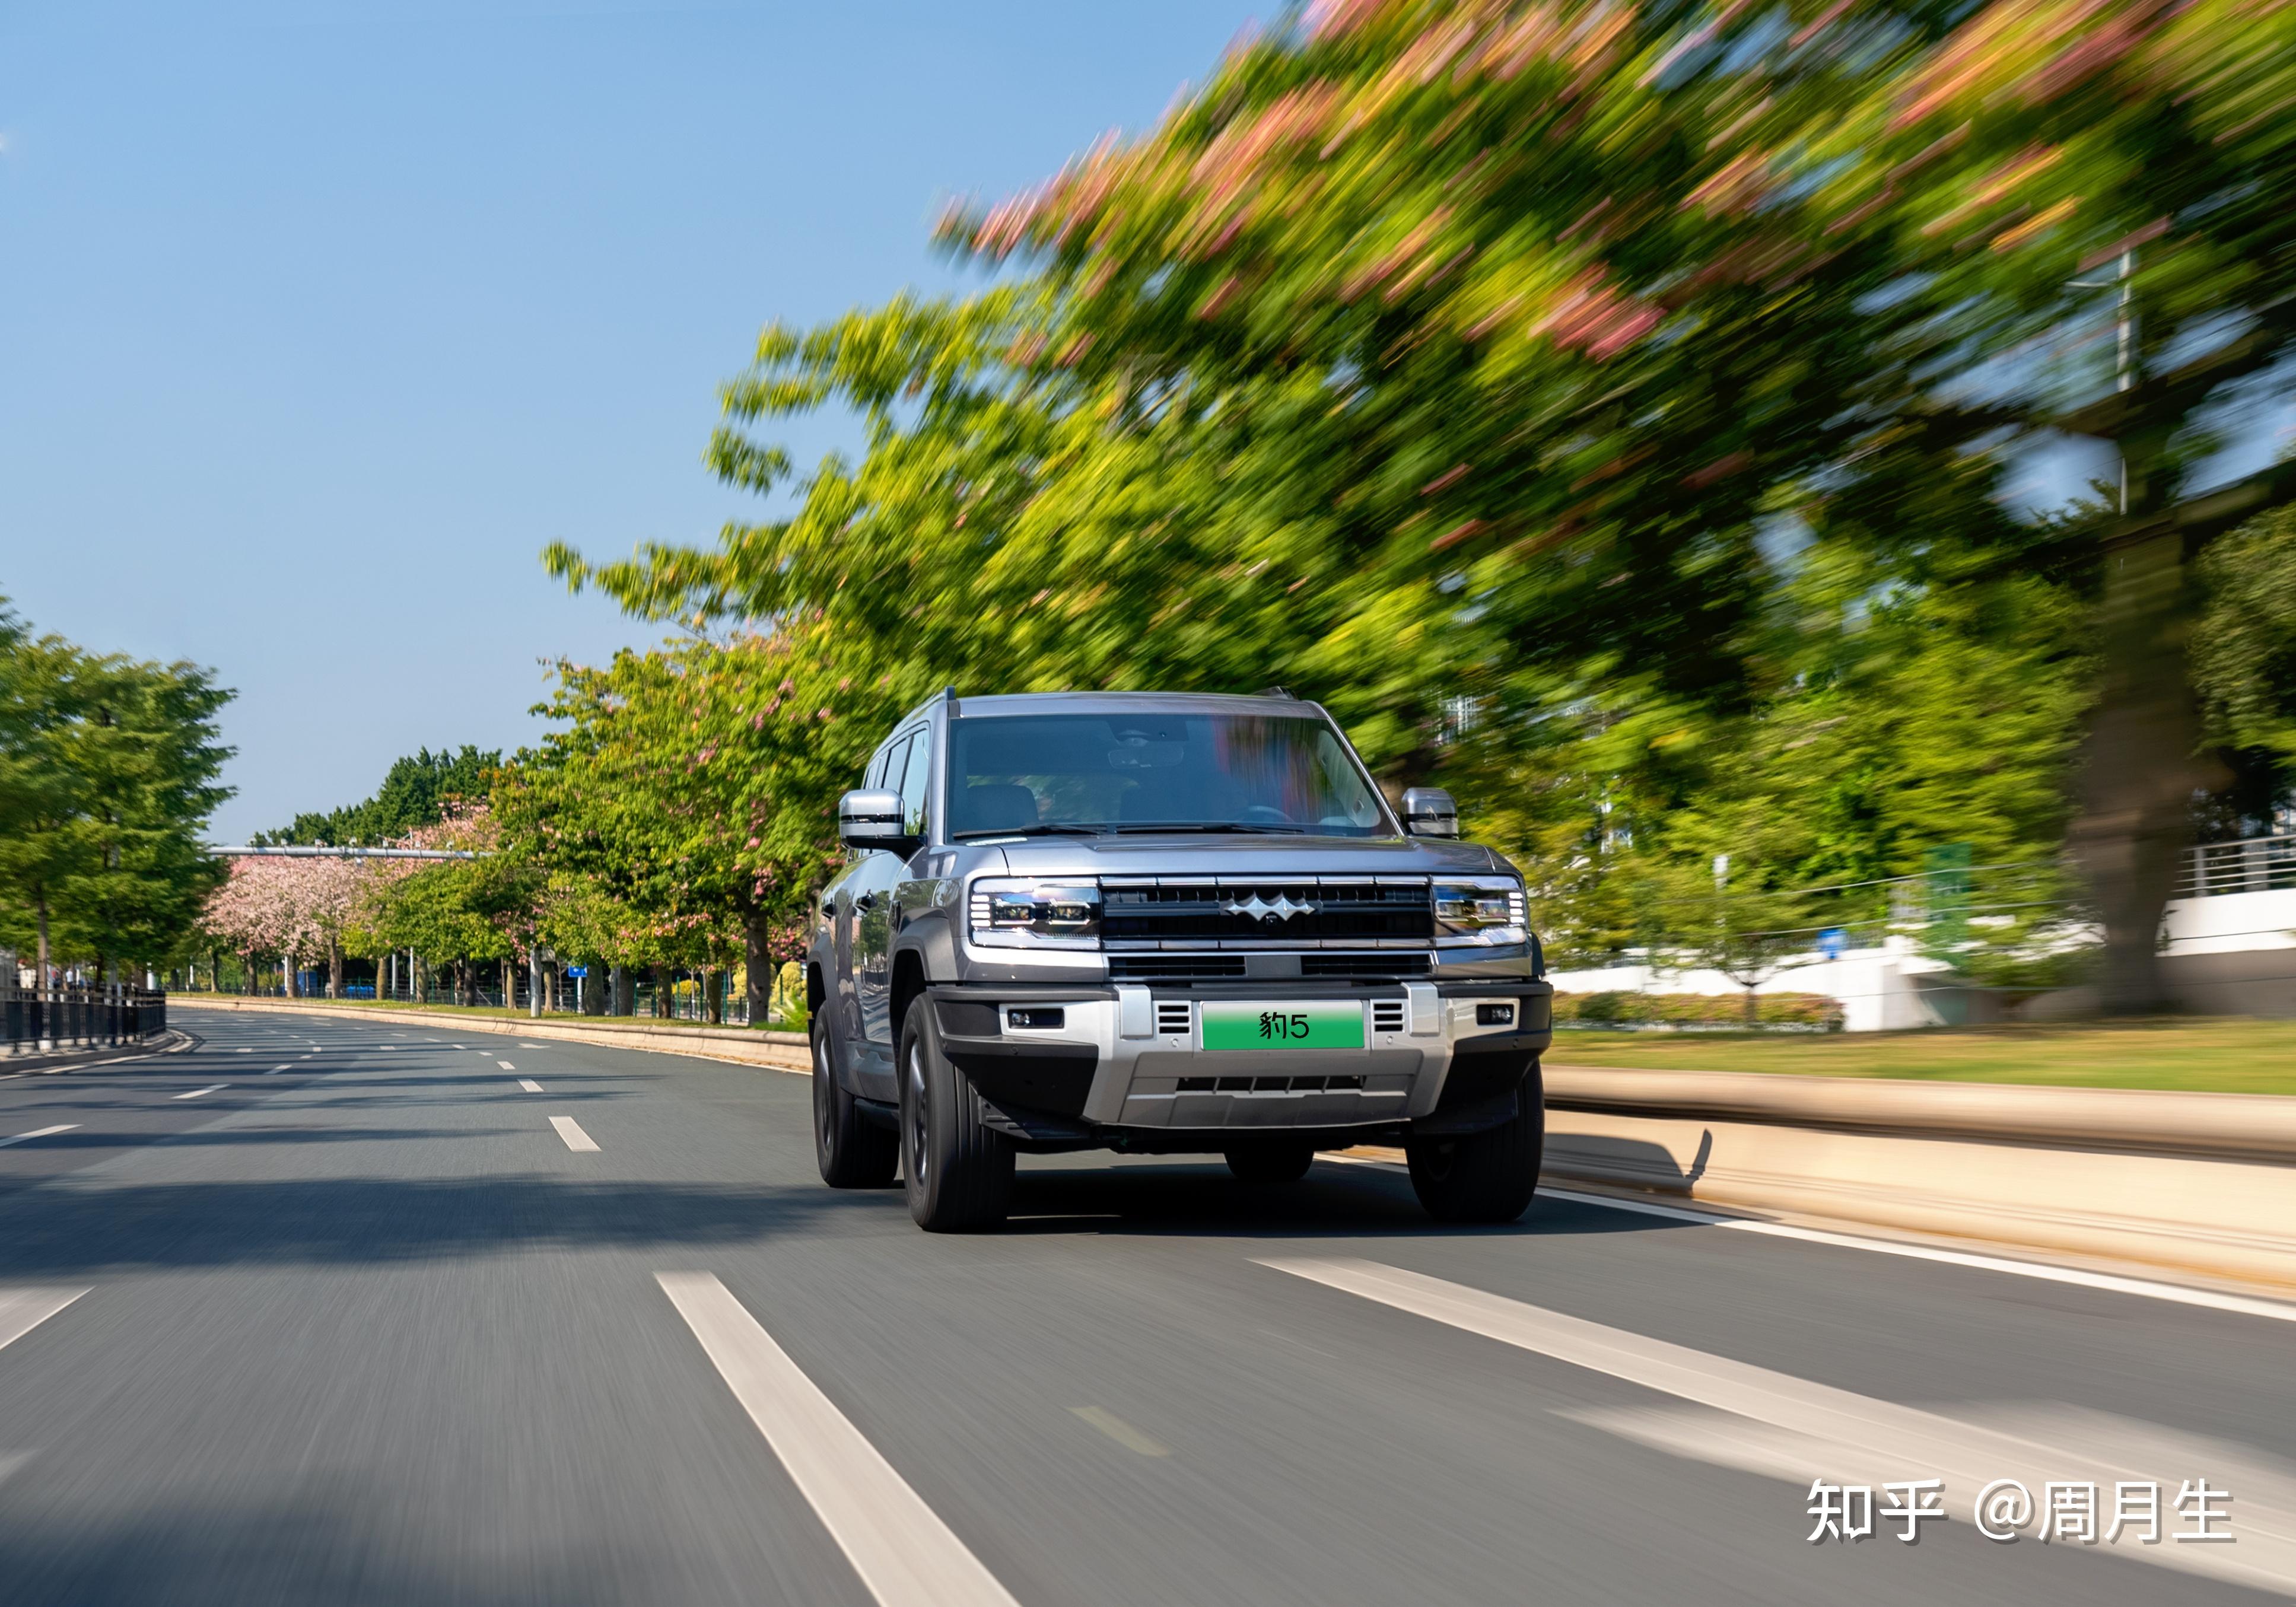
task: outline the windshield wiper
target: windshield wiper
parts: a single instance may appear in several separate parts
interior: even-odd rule
[[[1307,827],[1294,824],[1274,824],[1260,823],[1130,823],[1108,828],[1117,833],[1205,833],[1306,834]]]
[[[1107,827],[1062,823],[1039,823],[1006,828],[980,829],[951,832],[951,839],[959,840],[984,838],[1021,837],[1051,835],[1098,835],[1106,833]]]

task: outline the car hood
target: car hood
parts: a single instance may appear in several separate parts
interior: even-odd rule
[[[976,847],[982,857],[968,868],[991,869],[997,853],[1011,873],[1046,877],[1072,876],[1220,875],[1274,879],[1319,875],[1475,873],[1513,869],[1495,852],[1479,844],[1421,838],[1293,837],[1266,834],[1138,833],[1103,838],[1050,838]]]

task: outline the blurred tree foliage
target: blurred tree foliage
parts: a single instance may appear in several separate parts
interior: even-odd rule
[[[2284,773],[2296,769],[2296,512],[2284,510],[2255,521],[2214,546],[2201,563],[2209,599],[2195,652],[2196,679],[2208,708],[2211,734],[2226,746],[2267,754]]]
[[[653,619],[804,626],[828,676],[914,687],[1291,686],[1327,702],[1390,783],[1450,778],[1480,823],[1523,857],[1581,954],[1620,946],[1650,922],[1651,893],[1733,843],[1752,890],[1908,874],[1939,841],[1969,842],[1980,861],[2051,857],[2062,840],[2079,718],[2091,711],[2077,830],[2114,958],[2109,997],[2136,1009],[2161,998],[2152,941],[2194,785],[2200,729],[2185,655],[2199,596],[2187,561],[2220,531],[2296,494],[2296,465],[2195,496],[2210,407],[2263,381],[2296,335],[2295,11],[2218,0],[1707,3],[1330,0],[1243,42],[1147,134],[1104,143],[1035,192],[944,222],[953,250],[1025,273],[968,299],[897,302],[808,331],[769,326],[709,454],[718,472],[791,509],[726,531],[714,551],[655,546],[604,567],[554,547],[553,569]],[[2001,480],[2015,450],[2055,430],[2112,440],[2128,463],[2126,508],[2030,522],[2005,512]],[[822,407],[858,416],[866,450],[800,478],[769,434],[777,420]]]

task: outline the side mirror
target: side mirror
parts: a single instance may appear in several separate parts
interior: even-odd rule
[[[838,803],[840,839],[849,849],[864,851],[882,850],[904,853],[914,849],[916,842],[904,832],[903,807],[899,794],[888,789],[861,789],[844,792]]]
[[[1459,834],[1456,806],[1447,791],[1431,788],[1411,788],[1403,794],[1402,811],[1405,828],[1408,834],[1431,837],[1456,838]]]

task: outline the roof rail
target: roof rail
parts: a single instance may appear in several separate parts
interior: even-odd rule
[[[1281,685],[1274,685],[1264,689],[1259,695],[1294,701],[1298,701],[1295,694]]]

